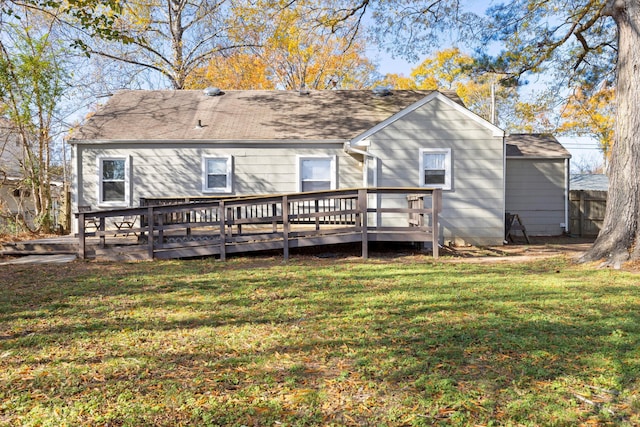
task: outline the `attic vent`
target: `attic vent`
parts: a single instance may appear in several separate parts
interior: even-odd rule
[[[392,93],[390,89],[390,88],[383,86],[378,86],[373,89],[373,94],[376,96],[382,97],[391,95]]]
[[[303,96],[309,95],[310,93],[309,88],[308,90],[304,84],[302,84],[300,89],[299,92],[300,95]]]
[[[214,87],[209,87],[205,89],[204,89],[203,93],[207,96],[217,96],[222,95],[222,90],[221,92],[220,88]]]

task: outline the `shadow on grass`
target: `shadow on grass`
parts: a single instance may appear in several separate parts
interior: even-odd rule
[[[431,421],[437,421],[447,408],[467,422],[505,417],[520,422],[545,423],[558,415],[543,407],[544,396],[565,411],[576,406],[575,393],[589,386],[614,388],[619,394],[636,388],[640,367],[637,350],[640,339],[640,299],[632,282],[597,272],[584,281],[585,271],[572,270],[561,262],[537,263],[526,266],[478,266],[406,265],[365,263],[271,266],[242,271],[222,264],[200,261],[191,263],[126,264],[119,268],[92,269],[77,276],[71,271],[51,274],[51,284],[35,279],[21,281],[39,271],[16,273],[15,280],[1,290],[0,343],[4,351],[21,355],[0,360],[5,369],[18,370],[27,359],[37,366],[75,365],[80,372],[94,365],[108,365],[99,381],[79,382],[77,387],[112,387],[111,393],[134,386],[142,396],[155,394],[154,387],[189,386],[189,395],[235,395],[238,421],[257,416],[263,422],[290,416],[280,398],[295,389],[309,390],[292,405],[303,409],[311,424],[328,420],[347,421],[346,415],[363,425],[382,420],[392,423],[388,410],[393,406],[405,416],[417,410]],[[329,388],[349,387],[353,398],[368,406],[371,412],[321,407]],[[228,406],[207,409],[219,420],[230,416]],[[595,408],[583,408],[573,421],[598,415]],[[102,346],[100,355],[82,350],[88,340]],[[34,378],[20,385],[26,391],[41,388]],[[59,399],[71,398],[76,389],[62,391]],[[528,404],[540,406],[538,416],[526,410]],[[259,404],[246,396],[269,396]],[[627,420],[631,412],[619,412],[616,420]],[[261,419],[254,410],[261,405],[267,407]],[[279,407],[270,407],[269,399],[279,400]],[[408,399],[405,408],[397,400]]]

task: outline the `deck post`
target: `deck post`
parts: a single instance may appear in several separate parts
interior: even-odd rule
[[[283,232],[283,256],[285,261],[288,261],[289,257],[289,211],[288,198],[285,194],[282,197],[282,210]]]
[[[86,259],[86,249],[85,226],[85,214],[82,212],[80,212],[78,218],[78,228],[79,246],[79,250],[78,255],[80,259]]]
[[[153,259],[154,257],[154,215],[153,208],[151,205],[148,209],[147,216],[148,238],[148,255],[149,259]]]
[[[158,227],[158,242],[157,246],[160,250],[161,249],[163,248],[164,240],[164,221],[165,215],[163,214],[164,215],[159,215],[158,220],[157,229]],[[170,224],[171,223],[172,219],[169,219]]]
[[[102,217],[99,220],[99,224],[98,229],[96,233],[97,234],[99,235],[99,247],[103,249],[106,245],[106,237],[105,230],[106,228],[105,223],[105,219],[106,218]]]
[[[438,215],[441,209],[442,199],[442,189],[434,189],[432,193],[432,242],[433,258],[437,259],[439,256],[439,226]]]
[[[221,200],[218,206],[219,211],[218,216],[219,214],[219,223],[220,231],[219,229],[220,241],[220,260],[225,262],[226,258],[226,232],[225,228],[226,220],[226,215],[227,209],[226,211],[224,200]]]
[[[366,189],[358,189],[358,210],[360,214],[361,221],[360,222],[361,229],[362,249],[362,259],[368,259],[368,204],[368,195]]]
[[[276,220],[275,219],[277,212],[277,203],[275,202],[274,201],[271,205],[271,215],[274,219],[272,222],[272,232],[275,233],[277,232],[278,226],[278,221]]]

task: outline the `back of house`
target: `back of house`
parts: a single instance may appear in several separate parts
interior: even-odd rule
[[[138,206],[143,199],[203,197],[228,197],[364,187],[439,188],[443,189],[443,207],[440,219],[442,241],[479,245],[501,244],[504,239],[505,191],[507,186],[505,132],[466,109],[455,95],[433,91],[211,91],[123,91],[115,94],[72,136],[74,181],[73,190],[75,206],[89,205],[96,209]],[[375,201],[381,206],[408,206],[404,197]],[[404,224],[407,220],[406,214],[384,220]]]

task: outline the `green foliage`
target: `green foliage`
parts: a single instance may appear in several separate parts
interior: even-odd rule
[[[607,19],[604,9],[608,1],[602,0],[579,1],[569,5],[563,1],[516,0],[491,7],[487,12],[487,18],[484,22],[484,42],[499,41],[506,47],[499,57],[501,62],[509,64],[510,69],[515,76],[519,76],[526,72],[540,72],[548,70],[555,70],[555,77],[561,84],[592,82],[600,82],[606,75],[611,73],[615,60],[616,33],[614,20]]]
[[[2,23],[4,28],[9,30],[0,39],[0,102],[3,106],[3,112],[13,127],[20,145],[22,155],[18,157],[22,170],[24,182],[30,186],[36,213],[36,229],[48,232],[51,224],[51,197],[49,167],[51,163],[51,135],[55,120],[55,116],[65,88],[67,78],[63,50],[52,41],[51,32],[54,21],[48,21],[40,14],[24,9],[20,19]]]
[[[636,425],[640,420],[638,409],[640,320],[636,275],[626,272],[588,269],[557,258],[528,263],[472,264],[437,262],[418,256],[367,261],[297,258],[282,266],[280,259],[238,258],[222,263],[212,260],[117,264],[84,263],[44,266],[5,266],[0,272],[0,331],[0,409],[8,425],[285,425]]]
[[[71,22],[88,31],[90,35],[111,40],[125,40],[124,36],[117,28],[118,14],[122,12],[121,1],[117,0],[28,0],[21,1],[10,0],[2,2],[2,13],[20,19],[24,17],[25,10],[32,9],[38,10],[53,16],[58,15],[59,18],[66,17]],[[84,44],[79,40],[75,40],[74,45],[83,48]]]

